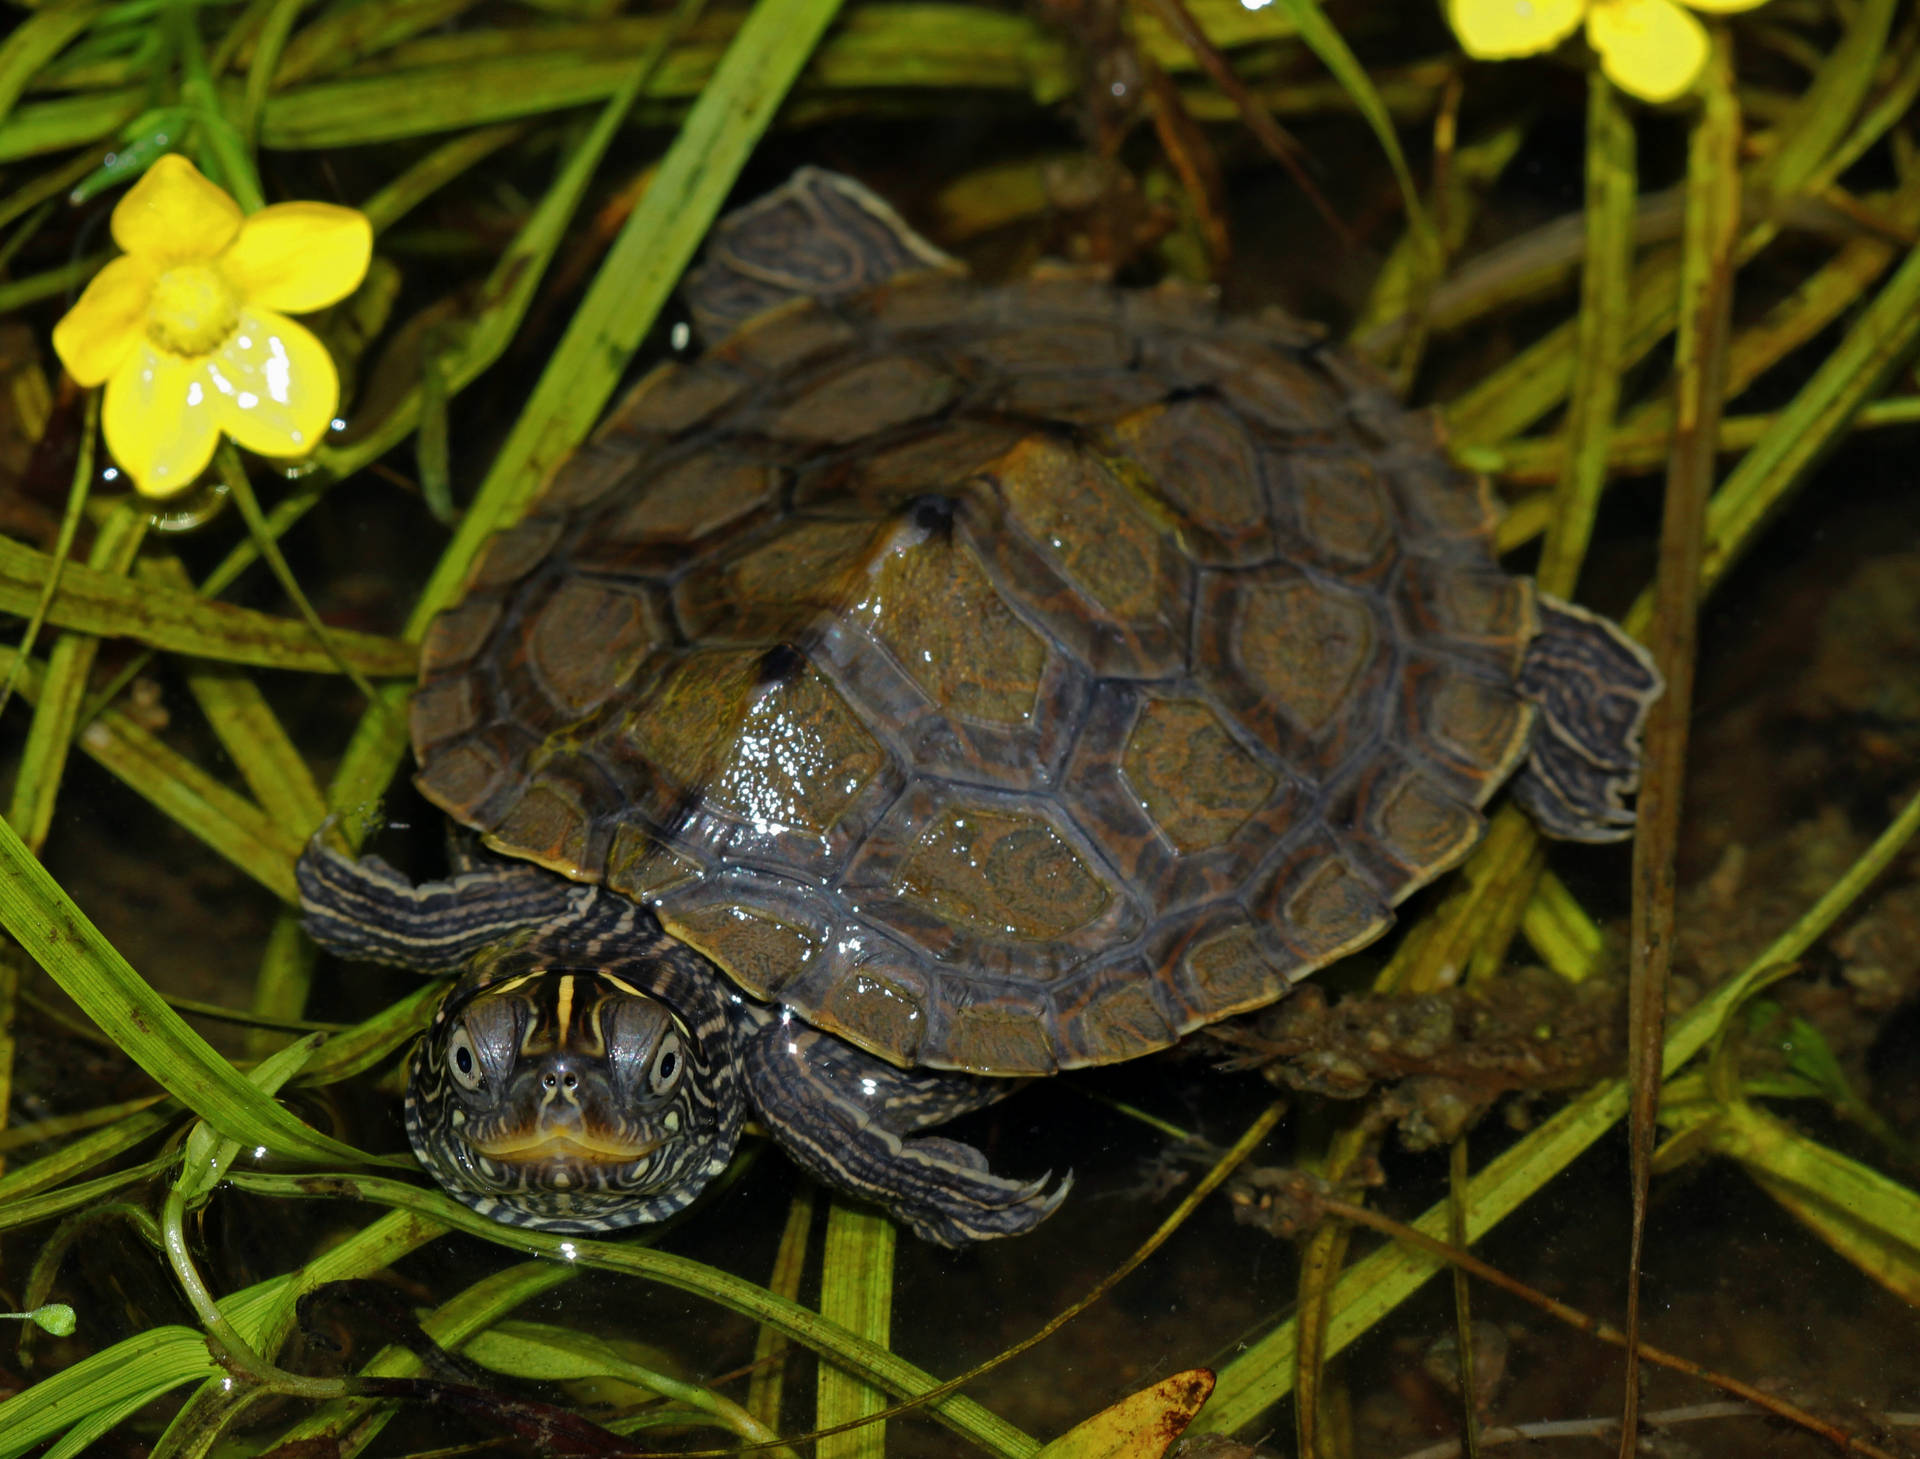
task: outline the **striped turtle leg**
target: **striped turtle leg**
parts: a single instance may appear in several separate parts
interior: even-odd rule
[[[1018,1086],[1012,1081],[930,1071],[903,1071],[836,1038],[796,1022],[772,1022],[745,1041],[744,1077],[757,1114],[791,1158],[829,1187],[879,1205],[921,1238],[947,1248],[1025,1232],[1052,1212],[1072,1186],[1070,1174],[1055,1185],[1048,1175],[1027,1183],[992,1175],[981,1152],[943,1136],[912,1136],[915,1132],[994,1102]]]
[[[1543,594],[1539,597],[1540,631],[1528,647],[1517,688],[1538,707],[1528,761],[1514,782],[1513,794],[1547,834],[1563,839],[1591,842],[1617,841],[1631,835],[1635,815],[1622,799],[1639,785],[1640,732],[1647,712],[1664,687],[1647,651],[1607,619]]]
[[[577,886],[533,865],[499,860],[441,881],[414,884],[379,857],[353,858],[327,841],[325,827],[311,841],[295,867],[306,929],[318,943],[339,955],[430,972],[456,968],[512,931],[580,919],[598,900],[597,889]]]

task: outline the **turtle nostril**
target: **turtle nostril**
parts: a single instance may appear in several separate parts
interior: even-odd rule
[[[572,1091],[576,1089],[578,1085],[578,1080],[576,1074],[569,1073],[565,1076],[564,1085],[568,1091]]]

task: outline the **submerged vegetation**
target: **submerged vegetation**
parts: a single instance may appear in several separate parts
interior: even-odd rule
[[[1559,988],[1632,986],[1624,1071],[1563,1081],[1447,1075],[1449,1173],[1432,1208],[1397,1226],[1398,1190],[1375,1196],[1388,1104],[1332,1100],[1255,1024],[1231,1051],[1292,1091],[1289,1117],[1250,1076],[1219,1147],[1185,1136],[1180,1101],[1141,1111],[1185,1186],[1171,1215],[1134,1220],[1117,1271],[1071,1273],[1086,1299],[1044,1325],[1100,1324],[1117,1281],[1144,1265],[1179,1289],[1184,1225],[1220,1188],[1286,1238],[1255,1283],[1257,1320],[1081,1379],[1069,1421],[1172,1371],[1214,1365],[1213,1387],[1186,1373],[1057,1452],[1157,1455],[1197,1406],[1190,1432],[1256,1439],[1291,1421],[1301,1453],[1348,1450],[1354,1421],[1335,1359],[1618,1129],[1636,1177],[1603,1197],[1637,1213],[1617,1267],[1618,1345],[1638,1334],[1632,1282],[1648,1188],[1716,1156],[1895,1299],[1920,1303],[1920,1216],[1910,1132],[1859,1088],[1861,1047],[1836,1051],[1816,1008],[1887,1022],[1920,977],[1920,914],[1885,915],[1870,953],[1833,954],[1836,928],[1863,947],[1862,898],[1910,893],[1920,804],[1911,704],[1879,681],[1920,671],[1920,645],[1871,650],[1830,751],[1859,776],[1851,815],[1748,915],[1738,868],[1686,869],[1699,616],[1831,454],[1865,431],[1913,450],[1910,357],[1920,337],[1920,14],[1886,0],[1541,3],[1538,29],[1502,30],[1501,6],[1455,0],[1400,27],[1377,7],[1282,0],[1050,0],[1036,7],[825,0],[625,6],[618,0],[44,0],[16,7],[0,58],[0,603],[11,788],[0,832],[0,920],[21,953],[0,958],[0,1299],[27,1320],[0,1371],[0,1453],[356,1454],[491,1436],[518,1452],[744,1449],[875,1459],[888,1447],[1025,1459],[1042,1445],[980,1394],[988,1367],[1056,1387],[1048,1345],[1022,1342],[975,1371],[930,1371],[892,1350],[991,1301],[962,1262],[925,1262],[896,1312],[894,1228],[882,1217],[780,1182],[791,1203],[758,1225],[751,1263],[678,1252],[687,1224],[614,1240],[551,1237],[492,1225],[430,1187],[366,1111],[444,988],[397,978],[342,987],[299,931],[293,860],[328,817],[359,841],[401,772],[415,647],[486,541],[588,435],[630,370],[677,349],[672,291],[728,199],[823,150],[866,160],[939,243],[1009,272],[1052,256],[1132,282],[1184,275],[1261,305],[1296,271],[1348,306],[1349,343],[1440,413],[1456,458],[1490,475],[1507,505],[1500,546],[1553,593],[1601,597],[1656,653],[1671,689],[1652,721],[1627,913],[1508,807],[1466,867],[1411,904],[1385,956],[1321,979],[1407,1000],[1454,988],[1519,1007],[1521,965],[1541,964]],[[229,340],[157,281],[184,259],[221,309],[298,312],[299,407],[268,431],[231,412],[169,422],[121,371],[160,321],[197,369]],[[136,965],[102,932],[196,875],[218,890],[223,926],[163,961],[222,964],[206,989]],[[1846,1390],[1782,1398],[1764,1371],[1707,1378],[1841,1448],[1898,1450]],[[86,760],[159,812],[141,871],[116,879],[80,795],[106,783]],[[123,199],[186,186],[195,246],[121,226]],[[1566,137],[1554,219],[1502,190],[1556,128]],[[1642,11],[1701,40],[1689,73],[1634,67]],[[1473,1119],[1514,1088],[1530,1094],[1518,1133]],[[602,1281],[629,1295],[577,1311],[545,1302]],[[1469,1369],[1480,1287],[1451,1291]],[[1469,1446],[1500,1442],[1471,1400],[1453,1413]],[[811,1401],[785,1381],[800,1351],[819,1355]],[[1736,1349],[1647,1360],[1736,1369]],[[238,256],[283,223],[267,267]],[[1361,1070],[1349,1097],[1406,1076]]]

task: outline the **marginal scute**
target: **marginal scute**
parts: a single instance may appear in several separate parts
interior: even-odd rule
[[[561,537],[563,525],[557,518],[533,516],[489,539],[468,577],[468,592],[505,586],[523,577],[547,557]]]
[[[423,686],[414,694],[410,707],[410,730],[413,744],[427,749],[463,736],[479,724],[482,711],[478,685],[470,675],[455,675]]]
[[[494,826],[488,841],[494,845],[513,848],[515,853],[578,880],[598,871],[588,841],[599,807],[592,804],[588,788],[593,782],[561,772],[543,772],[527,784]]]
[[[747,382],[707,361],[690,367],[668,361],[641,380],[611,415],[599,434],[604,439],[617,440],[620,434],[677,431],[695,427],[719,410],[739,398]]]
[[[775,638],[806,633],[818,614],[854,601],[860,572],[880,535],[870,521],[793,521],[729,559],[709,564],[703,572],[686,575],[675,590],[675,607],[689,634],[731,640]]]
[[[1113,893],[1046,819],[955,802],[930,821],[903,862],[898,877],[900,895],[944,919],[989,936],[1037,942],[1061,938],[1093,921],[1108,905]]]
[[[431,624],[422,644],[423,675],[428,676],[445,673],[474,659],[486,644],[500,620],[502,608],[499,599],[489,596],[472,596],[457,606],[438,615]]]
[[[1284,856],[1256,897],[1253,908],[1303,962],[1317,967],[1379,937],[1391,924],[1394,916],[1369,879],[1350,864],[1331,837],[1323,832],[1300,843]]]
[[[1123,369],[1134,351],[1131,338],[1118,329],[1104,324],[1072,323],[1040,325],[992,333],[967,342],[967,354],[991,367],[1016,374],[1051,369],[1086,371]]]
[[[499,797],[513,786],[517,772],[507,755],[481,737],[471,737],[451,744],[433,747],[422,758],[414,783],[426,798],[462,822],[478,829],[491,830],[494,818],[490,811]]]
[[[1060,1043],[1074,1064],[1103,1065],[1137,1057],[1172,1044],[1177,1034],[1151,995],[1152,971],[1143,962],[1106,969],[1104,976],[1097,976],[1080,1006],[1062,1009]]]
[[[923,978],[912,969],[867,963],[846,971],[832,986],[812,1017],[824,1028],[843,1033],[883,1057],[909,1065],[918,1055],[927,1032],[925,1008],[927,996]]]
[[[808,930],[741,907],[716,903],[663,906],[660,918],[669,931],[718,965],[744,989],[760,999],[773,997],[784,985],[803,974],[822,948]]]
[[[1532,721],[1532,708],[1510,689],[1448,665],[1415,658],[1405,669],[1416,709],[1419,744],[1433,762],[1465,783],[1472,803],[1480,805],[1505,778],[1523,754]]]
[[[1413,764],[1383,753],[1379,764],[1369,769],[1358,785],[1345,839],[1361,854],[1389,899],[1396,901],[1461,860],[1485,832],[1484,818],[1453,791]]]
[[[1278,777],[1240,746],[1210,706],[1195,700],[1155,700],[1147,702],[1128,740],[1123,759],[1126,777],[1146,811],[1179,851],[1189,852],[1221,845],[1269,798]]]
[[[1289,981],[1262,943],[1257,928],[1244,921],[1229,921],[1223,929],[1203,934],[1190,943],[1180,957],[1185,979],[1203,999],[1202,1013],[1211,1020],[1266,1005],[1287,989]]]
[[[941,1066],[1004,1076],[1049,1075],[1059,1066],[1055,1038],[1032,1009],[980,1006],[957,1009],[949,1017]]]
[[[650,902],[665,893],[695,880],[701,874],[698,863],[677,853],[649,829],[628,818],[616,827],[606,856],[604,882],[609,888],[637,901]]]

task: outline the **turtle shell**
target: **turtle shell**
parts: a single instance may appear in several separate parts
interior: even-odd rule
[[[1299,324],[1275,315],[1229,321],[1197,291],[1125,292],[1063,279],[988,289],[936,274],[829,305],[805,299],[750,322],[700,359],[657,369],[477,564],[464,599],[431,629],[411,725],[423,793],[500,850],[640,900],[741,987],[896,1063],[1022,1076],[1137,1057],[1205,1023],[1273,1001],[1305,974],[1380,936],[1400,899],[1465,856],[1484,828],[1478,809],[1523,756],[1534,712],[1512,687],[1537,619],[1532,584],[1497,570],[1485,484],[1446,462],[1433,423]]]

